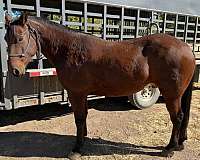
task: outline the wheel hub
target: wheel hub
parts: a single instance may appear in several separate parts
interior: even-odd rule
[[[153,90],[155,90],[155,86],[152,84],[148,84],[148,85],[144,87],[144,88],[141,92],[141,96],[145,99],[143,100],[148,100],[152,98],[153,96],[155,91]]]

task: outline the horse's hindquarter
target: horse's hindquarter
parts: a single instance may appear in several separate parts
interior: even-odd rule
[[[157,84],[161,91],[169,95],[172,93],[171,95],[178,95],[183,94],[184,90],[186,89],[185,87],[190,81],[194,72],[195,66],[195,60],[191,50],[189,46],[185,43],[171,36],[170,36],[163,34],[157,34],[159,35],[154,35],[150,36],[149,41],[150,39],[150,44],[149,44],[144,47],[143,54],[148,57],[148,61],[150,74],[150,81],[151,81]]]

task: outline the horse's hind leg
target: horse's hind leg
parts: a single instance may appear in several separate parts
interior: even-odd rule
[[[183,142],[186,140],[187,140],[187,130],[189,119],[190,113],[190,109],[192,94],[193,82],[191,81],[184,94],[182,98],[181,103],[182,110],[184,114],[184,116],[181,126],[179,138],[179,145],[183,148],[179,148],[182,149],[184,148]]]
[[[181,107],[181,97],[176,97],[178,98],[169,98],[165,99],[166,101],[166,106],[168,111],[170,115],[170,116],[173,126],[171,137],[169,144],[165,147],[165,151],[163,153],[167,156],[172,156],[170,155],[174,152],[171,151],[177,150],[179,146],[178,142],[179,138],[180,129],[183,118],[183,113]]]
[[[75,146],[72,151],[78,153],[80,153],[80,150],[84,143],[84,136],[88,135],[87,134],[87,128],[86,123],[87,113],[87,97],[86,95],[78,94],[70,92],[69,93],[69,98],[72,105],[72,109],[74,113],[75,122],[77,129],[77,133],[76,142]]]

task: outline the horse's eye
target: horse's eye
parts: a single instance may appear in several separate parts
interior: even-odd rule
[[[19,37],[18,41],[20,42],[24,39],[22,37]]]

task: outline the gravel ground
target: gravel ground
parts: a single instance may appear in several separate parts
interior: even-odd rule
[[[143,160],[148,160],[167,159],[159,156],[162,149],[168,142],[171,134],[171,130],[172,126],[167,112],[164,103],[158,103],[149,109],[141,110],[136,110],[127,102],[121,100],[101,99],[103,100],[92,101],[88,102],[90,107],[87,121],[88,125],[88,137],[83,148],[83,155],[80,159],[87,160]],[[73,115],[67,106],[60,106],[56,104],[44,106],[30,107],[7,112],[0,112],[1,116],[0,125],[0,160],[22,160],[27,159],[35,160],[42,159],[40,160],[67,159],[68,154],[72,148],[75,140],[75,127]],[[174,156],[169,159],[178,160],[200,160],[200,90],[194,90],[193,92],[192,107],[188,133],[188,140],[183,151],[179,152],[175,152]]]

